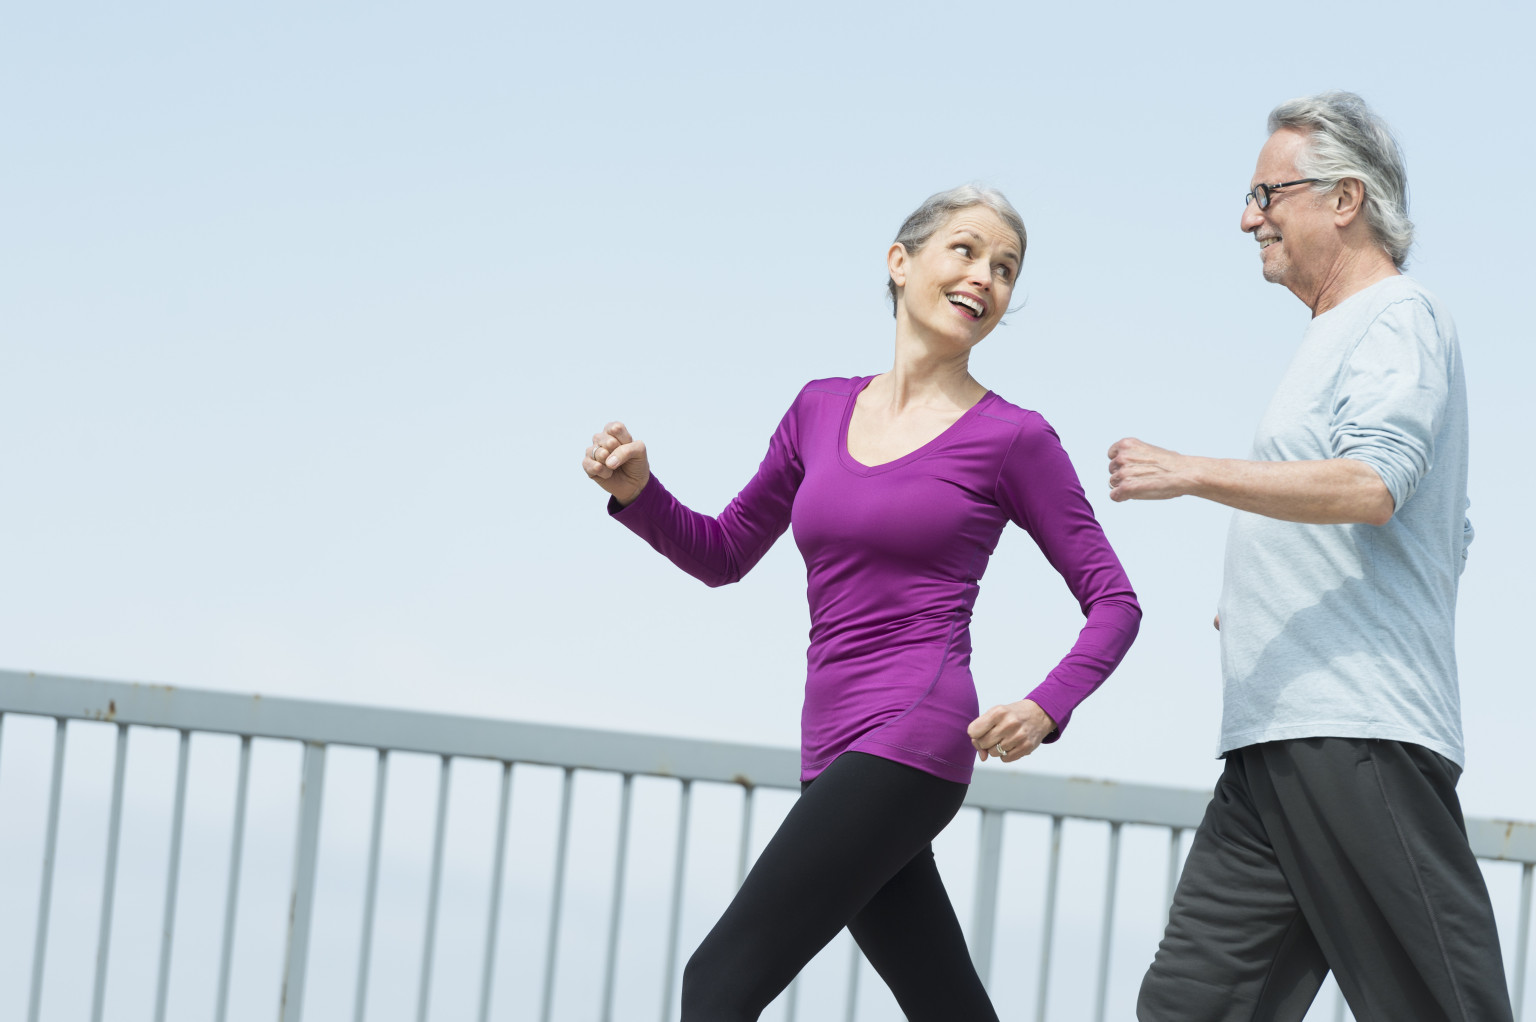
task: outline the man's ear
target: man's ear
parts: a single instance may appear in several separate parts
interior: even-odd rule
[[[898,288],[904,287],[906,280],[906,274],[908,254],[903,244],[896,242],[891,245],[887,256],[888,268],[891,279]]]
[[[1347,227],[1363,210],[1365,191],[1363,182],[1355,178],[1344,178],[1339,182],[1333,204],[1336,224],[1341,227]]]

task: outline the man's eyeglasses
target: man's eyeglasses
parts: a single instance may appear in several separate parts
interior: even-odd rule
[[[1280,189],[1294,185],[1317,182],[1324,179],[1310,178],[1274,184],[1257,184],[1245,197],[1245,208],[1248,203],[1256,201],[1260,210],[1267,209],[1271,202],[1272,194]]]

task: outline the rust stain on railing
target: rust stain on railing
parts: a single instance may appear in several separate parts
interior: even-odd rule
[[[1526,861],[1526,856],[1509,854],[1517,843],[1524,844],[1536,841],[1536,823],[1510,820],[1492,819],[1491,823],[1502,828],[1498,849],[1493,855],[1482,857],[1503,860]]]
[[[112,723],[116,721],[118,712],[117,704],[115,699],[109,699],[105,710],[98,709],[88,710],[81,715],[82,719],[91,719],[103,722]],[[158,684],[150,684],[132,683],[133,688],[141,688],[161,692],[168,696],[175,694],[176,690],[174,686]]]

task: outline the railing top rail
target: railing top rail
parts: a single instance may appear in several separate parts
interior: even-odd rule
[[[798,756],[790,749],[738,744],[298,699],[239,694],[171,686],[106,681],[0,670],[0,710],[40,715],[442,755],[481,758],[785,788],[798,788]]]
[[[0,670],[0,711],[57,718],[76,719],[526,763],[796,790],[799,785],[799,756],[792,749],[314,701]],[[1207,791],[1028,773],[1016,770],[990,770],[976,774],[966,801],[973,807],[1190,829],[1198,826],[1210,797]],[[1473,850],[1482,858],[1536,862],[1536,823],[1474,818],[1466,821]]]

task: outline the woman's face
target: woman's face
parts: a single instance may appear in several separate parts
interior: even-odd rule
[[[978,205],[958,210],[914,254],[894,243],[887,256],[892,278],[901,290],[899,314],[922,333],[947,340],[968,349],[991,332],[1007,308],[1022,258],[1017,234],[989,207]]]

